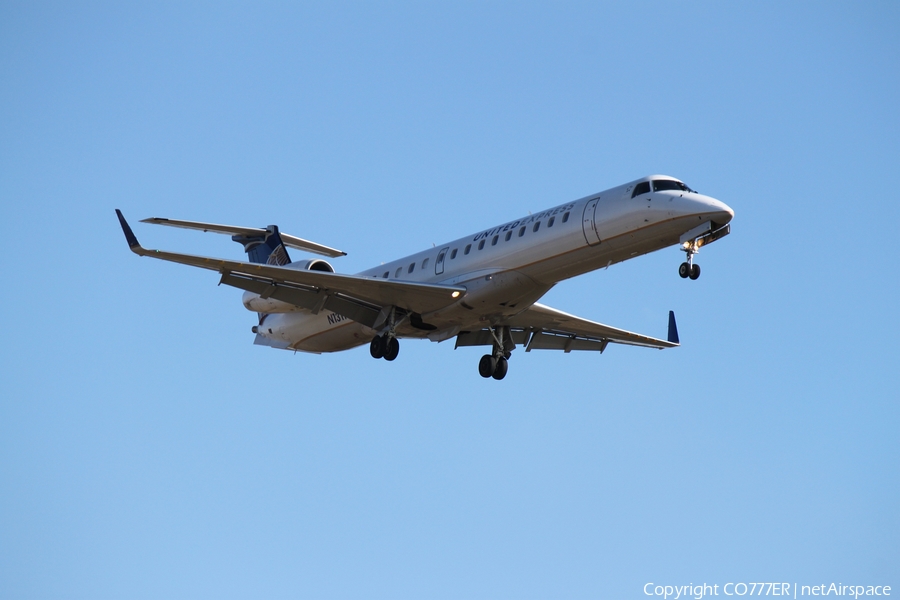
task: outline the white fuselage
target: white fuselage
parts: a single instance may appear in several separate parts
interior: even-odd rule
[[[497,324],[529,307],[559,281],[680,243],[682,235],[707,222],[720,226],[730,222],[734,212],[721,201],[694,192],[679,190],[654,191],[632,197],[636,184],[651,180],[677,180],[664,176],[651,176],[528,216],[517,219],[359,273],[364,276],[410,281],[459,285],[467,290],[457,303],[433,313],[422,315],[423,321],[437,328],[428,332],[408,325],[398,327],[397,336],[425,338],[440,342],[463,331],[482,328],[486,323]],[[285,311],[266,314],[258,329],[265,344],[281,348],[318,353],[345,350],[368,342],[379,332],[328,310],[315,314],[305,309],[286,307]],[[247,292],[243,300],[248,309],[259,310],[259,296]]]

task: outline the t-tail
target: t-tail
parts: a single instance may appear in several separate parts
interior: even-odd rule
[[[291,260],[276,225],[271,225],[259,234],[240,234],[232,236],[232,240],[243,245],[251,263],[265,264],[279,266],[289,264]]]

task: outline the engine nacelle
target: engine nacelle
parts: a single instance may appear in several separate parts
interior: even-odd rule
[[[331,264],[324,260],[320,259],[312,259],[308,260],[305,260],[293,262],[286,265],[283,268],[287,268],[299,270],[306,270],[324,272],[334,273],[335,271]]]
[[[252,312],[263,313],[284,313],[301,311],[306,309],[271,298],[261,298],[258,294],[247,291],[243,294],[242,301],[245,307]],[[334,273],[334,268],[327,261],[319,259],[306,260],[298,261],[287,264],[283,268]]]

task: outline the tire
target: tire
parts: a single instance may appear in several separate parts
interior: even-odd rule
[[[492,377],[496,380],[502,380],[506,375],[508,371],[508,363],[507,359],[501,357],[497,362]]]
[[[690,275],[689,275],[691,280],[695,280],[699,278],[700,274],[700,269],[699,265],[695,264],[693,264],[691,270]]]
[[[384,357],[385,353],[385,347],[383,338],[381,336],[377,336],[373,338],[370,344],[370,353],[373,358],[378,359]]]
[[[484,355],[480,360],[478,368],[480,375],[485,378],[488,378],[492,376],[496,367],[496,363],[494,358],[490,355]]]
[[[678,271],[680,278],[687,278],[691,273],[691,266],[687,262],[683,262],[679,267]]]
[[[384,355],[384,359],[388,361],[392,361],[396,359],[399,353],[400,349],[399,341],[395,338],[391,337],[387,343]]]

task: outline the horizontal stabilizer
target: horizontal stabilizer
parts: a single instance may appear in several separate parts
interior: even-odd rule
[[[140,222],[146,223],[225,234],[245,236],[264,236],[270,231],[264,228],[253,228],[198,222],[160,218],[148,218]],[[290,247],[330,257],[346,256],[345,252],[293,236],[279,232],[284,245]]]

